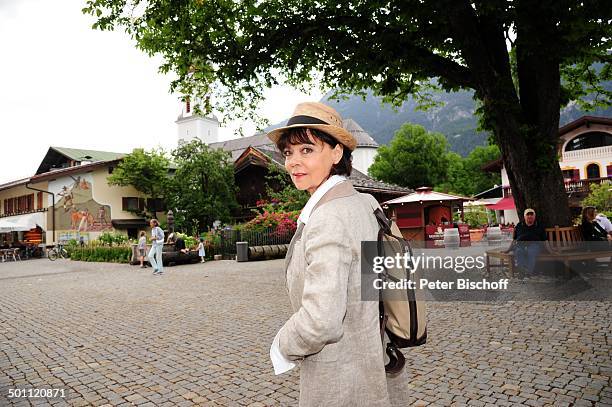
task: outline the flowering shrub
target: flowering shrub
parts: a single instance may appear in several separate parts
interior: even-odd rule
[[[248,231],[262,232],[270,229],[274,230],[273,234],[282,235],[294,232],[297,227],[297,220],[299,215],[299,211],[285,212],[270,212],[264,209],[264,212],[258,215],[253,219],[244,225],[242,229]]]

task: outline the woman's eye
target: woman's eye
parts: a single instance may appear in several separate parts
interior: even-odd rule
[[[302,150],[302,152],[307,154],[312,152],[313,150],[312,148],[308,147],[304,147]]]
[[[283,151],[283,155],[286,157],[290,155],[292,153],[288,150],[284,150],[286,151]]]

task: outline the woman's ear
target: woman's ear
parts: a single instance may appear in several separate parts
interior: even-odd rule
[[[333,149],[333,160],[334,164],[338,164],[340,161],[343,155],[343,151],[344,147],[342,144],[338,143]]]

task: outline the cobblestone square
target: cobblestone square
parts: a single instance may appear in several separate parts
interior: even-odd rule
[[[40,260],[0,263],[0,405],[141,406],[297,406],[298,371],[275,377],[268,356],[270,341],[290,313],[281,260],[241,263],[222,261],[168,268],[163,276],[151,276],[151,270],[127,265]],[[427,345],[406,351],[407,369],[392,383],[406,387],[409,398],[393,399],[394,406],[443,406],[612,406],[612,304],[608,302],[548,302],[467,303],[469,302],[429,302],[429,339]],[[67,388],[66,398],[8,398],[9,389]]]

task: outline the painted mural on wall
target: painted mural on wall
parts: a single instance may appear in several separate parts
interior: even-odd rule
[[[88,173],[83,175],[62,177],[49,183],[49,191],[56,194],[55,212],[56,220],[56,229],[59,233],[60,240],[68,240],[73,239],[78,240],[82,237],[88,242],[90,232],[101,232],[113,229],[110,218],[111,208],[107,205],[98,202],[93,198],[92,179]]]

